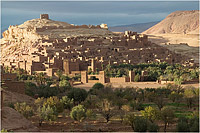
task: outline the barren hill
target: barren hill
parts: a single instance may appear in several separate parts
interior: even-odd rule
[[[143,32],[145,34],[164,34],[168,33],[179,34],[199,34],[199,10],[193,10],[191,11],[177,11],[170,14],[163,20],[159,23],[154,26]]]

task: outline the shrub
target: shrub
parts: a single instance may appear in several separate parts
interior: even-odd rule
[[[83,89],[77,88],[72,88],[67,95],[68,97],[69,98],[74,100],[74,102],[78,102],[79,103],[83,101],[87,98],[87,91]]]
[[[104,85],[100,83],[95,83],[92,87],[92,89],[96,89],[99,90],[104,88]]]
[[[60,101],[63,105],[65,109],[71,110],[71,109],[73,106],[73,99],[69,99],[67,96],[63,96],[61,100],[60,98]]]
[[[24,102],[25,103],[18,103],[14,104],[14,109],[24,116],[25,118],[29,118],[29,117],[33,116],[33,111],[32,107],[28,105]]]
[[[3,128],[1,131],[2,132],[6,132],[7,133],[8,131],[8,130]]]
[[[71,87],[70,83],[66,80],[61,80],[59,83],[59,87],[67,88],[71,88]]]
[[[79,105],[74,107],[73,107],[71,112],[70,113],[71,118],[77,121],[82,122],[82,120],[86,118],[86,111],[83,105]]]
[[[180,117],[178,120],[177,127],[176,127],[178,132],[189,132],[190,128],[189,130],[188,119],[184,117]]]
[[[134,124],[135,116],[132,112],[131,114],[125,116],[124,119],[125,124],[126,124],[132,127],[133,131],[135,127]]]
[[[194,117],[190,119],[189,122],[190,132],[199,132],[199,118],[198,117]]]
[[[56,96],[59,92],[58,88],[56,87],[51,87],[48,85],[42,85],[38,86],[38,88],[37,93],[39,97],[43,97],[47,98],[52,96]]]
[[[42,104],[45,106],[49,106],[54,109],[54,110],[56,113],[60,113],[63,112],[63,105],[60,101],[56,96],[51,97],[47,98],[45,102]]]
[[[43,121],[51,121],[49,122],[56,120],[57,116],[57,113],[55,113],[54,109],[48,105],[47,106],[45,105],[41,106],[43,107],[38,107],[37,112],[40,119],[39,122],[39,126],[41,126]]]
[[[89,94],[97,95],[98,91],[102,91],[100,90],[104,89],[104,85],[100,83],[95,83],[91,89],[89,90]]]
[[[31,82],[25,82],[25,94],[31,96],[32,97],[36,94],[37,90],[37,88],[36,84],[35,84]]]
[[[147,128],[148,131],[151,132],[158,132],[159,130],[159,126],[157,124],[150,122],[149,121]]]
[[[124,121],[125,123],[131,126],[135,133],[136,132],[145,132],[147,129],[147,120],[143,117],[139,116],[135,116],[132,112],[131,114],[125,116]]]
[[[34,103],[36,103],[34,104],[38,107],[42,106],[44,102],[46,99],[43,98],[45,97],[40,97],[42,98],[37,98]]]
[[[90,119],[95,119],[96,117],[96,113],[91,110],[92,109],[87,109],[86,113],[86,117]]]
[[[135,128],[134,126],[134,132],[146,132],[147,130],[147,121],[144,117],[138,116],[136,116],[134,120],[134,124]]]
[[[8,107],[15,109],[13,108],[15,108],[14,103],[10,102],[8,103]]]

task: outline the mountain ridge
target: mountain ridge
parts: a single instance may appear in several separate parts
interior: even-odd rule
[[[199,10],[192,10],[190,11],[177,11],[173,12],[170,14],[163,20],[157,24],[146,30],[147,31],[141,32],[144,34],[166,34],[170,33],[177,34],[199,34]]]

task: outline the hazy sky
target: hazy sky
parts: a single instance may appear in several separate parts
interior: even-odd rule
[[[98,25],[96,24],[106,23],[110,26],[131,24],[148,22],[159,21],[163,19],[170,13],[179,10],[199,10],[198,4],[197,0],[196,2],[164,2],[153,1],[155,2],[114,2],[66,2],[46,2],[48,1],[42,2],[34,2],[2,2],[1,5],[2,28],[4,29],[11,25],[20,24],[27,20],[37,18],[44,13],[48,13],[51,19],[55,20],[68,22],[68,23],[81,25],[82,24],[91,24]]]

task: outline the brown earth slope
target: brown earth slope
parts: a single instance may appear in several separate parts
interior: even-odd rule
[[[11,108],[7,107],[3,107],[2,112],[1,120],[2,122],[1,128],[4,129],[9,130],[7,131],[23,132],[35,132],[39,131],[39,129],[33,125],[30,121],[25,118],[19,113],[15,110]]]
[[[159,23],[154,26],[143,32],[145,34],[164,34],[168,33],[179,34],[199,34],[199,10],[193,10],[191,11],[177,11],[170,14],[163,20]]]

